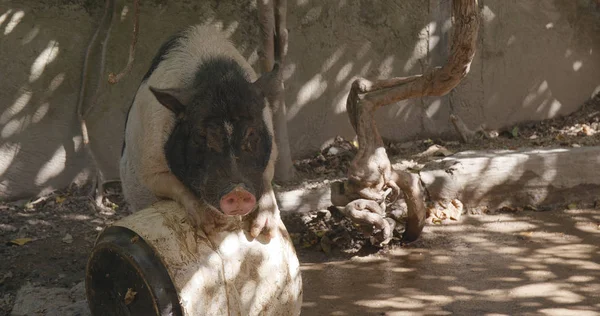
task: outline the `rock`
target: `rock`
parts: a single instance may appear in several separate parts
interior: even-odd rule
[[[444,147],[439,145],[432,145],[425,151],[416,155],[415,156],[415,157],[420,158],[424,158],[438,156],[450,156],[454,153]]]
[[[317,212],[318,219],[319,218],[323,218],[321,219],[327,220],[331,218],[331,212],[329,210],[325,209],[322,209]]]
[[[325,253],[328,255],[332,254],[331,253],[332,242],[330,238],[326,235],[325,235],[321,238],[320,243],[320,245],[324,253]]]
[[[409,142],[402,143],[399,145],[397,146],[401,149],[409,149],[414,147],[418,144],[417,143],[413,141],[409,141]]]
[[[86,300],[85,286],[85,282],[81,280],[81,282],[77,284],[70,289],[69,294],[70,298],[74,301]]]
[[[0,224],[0,232],[13,232],[17,231],[17,228],[15,226],[8,224]]]
[[[74,313],[69,310],[73,302],[69,296],[69,289],[63,288],[51,288],[35,287],[28,283],[27,283],[17,292],[12,311],[11,316],[39,315],[90,315],[89,311],[86,313]]]
[[[9,310],[9,306],[11,305],[12,295],[10,294],[6,294],[1,298],[0,299],[0,308],[4,308],[5,310]]]
[[[0,285],[1,285],[8,279],[12,278],[13,276],[13,275],[12,271],[8,271],[10,272],[5,273],[3,277],[1,278],[0,279]]]
[[[81,300],[63,307],[52,308],[47,310],[45,316],[62,316],[66,315],[75,316],[86,316],[91,315],[86,300]]]
[[[11,316],[32,315],[60,316],[64,315],[83,316],[91,315],[87,303],[85,293],[85,283],[82,281],[70,289],[64,288],[53,288],[35,287],[28,283],[19,289],[17,293]]]
[[[336,147],[330,147],[327,153],[327,155],[334,156],[340,153],[340,149]]]
[[[65,243],[70,244],[73,242],[73,237],[69,234],[67,233],[63,239],[61,240]]]

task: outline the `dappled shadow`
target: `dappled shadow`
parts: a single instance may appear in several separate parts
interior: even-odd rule
[[[470,73],[457,88],[451,97],[455,112],[464,119],[470,127],[474,128],[485,122],[489,128],[499,128],[523,121],[545,119],[567,114],[578,108],[588,98],[600,91],[600,83],[596,74],[600,61],[598,54],[600,46],[597,35],[600,28],[600,7],[591,1],[586,3],[566,0],[554,1],[520,1],[510,5],[503,1],[488,1],[483,2],[483,13],[484,24],[476,58]]]
[[[120,224],[132,229],[137,233],[156,251],[171,277],[184,306],[207,312],[208,307],[230,306],[233,313],[239,307],[243,313],[251,308],[270,307],[286,315],[294,313],[281,309],[299,307],[298,296],[301,292],[301,277],[293,246],[283,225],[279,225],[281,237],[263,245],[262,240],[247,241],[242,232],[214,232],[207,239],[193,235],[188,225],[178,225],[185,213],[172,202],[163,203],[154,210],[150,207],[140,219],[140,212],[125,218],[129,213],[120,194],[111,198],[117,203],[113,210],[98,212],[90,199],[81,195],[87,188],[78,191],[64,192],[46,197],[24,207],[4,203],[0,204],[0,239],[8,241],[27,237],[30,241],[21,246],[4,242],[0,246],[0,291],[4,292],[0,307],[0,314],[9,314],[17,290],[28,283],[45,288],[69,288],[83,280],[87,263],[98,234],[117,220],[121,220]],[[137,253],[136,260],[147,259]],[[60,309],[67,306],[46,306]],[[115,268],[105,267],[107,272]],[[118,241],[121,236],[113,235]],[[271,304],[275,299],[280,303]],[[223,311],[213,311],[217,314]]]
[[[551,314],[549,307],[583,311],[599,307],[593,299],[598,291],[598,241],[592,225],[578,226],[583,221],[598,223],[597,215],[581,213],[582,221],[566,213],[566,218],[517,217],[521,226],[537,231],[523,239],[487,220],[495,217],[467,218],[463,226],[427,227],[421,243],[392,255],[380,263],[353,262],[306,265],[305,314],[335,312],[353,315],[355,311],[476,314],[506,308],[508,312],[535,312]],[[380,110],[377,116],[382,135],[399,140],[420,136],[440,135],[451,130],[446,118],[452,109],[472,127],[486,121],[490,127],[533,118],[548,117],[569,112],[598,89],[598,43],[593,28],[584,27],[597,12],[572,1],[489,1],[482,2],[485,16],[481,42],[469,77],[448,97],[403,101]],[[100,15],[99,7],[74,7],[67,0],[52,6],[31,0],[0,2],[0,52],[3,60],[0,114],[0,195],[17,198],[34,195],[43,190],[64,186],[79,175],[87,166],[75,113],[75,105],[84,48]],[[377,2],[321,1],[290,1],[289,14],[290,44],[286,69],[286,98],[292,154],[304,156],[337,135],[354,136],[345,112],[345,99],[353,76],[362,75],[372,79],[421,73],[425,67],[442,64],[445,50],[437,51],[449,31],[444,14],[431,18],[428,7],[418,0]],[[90,127],[92,144],[99,153],[100,165],[110,179],[118,176],[117,161],[120,152],[125,114],[137,87],[160,43],[174,32],[192,23],[212,22],[223,25],[253,66],[257,68],[258,27],[255,8],[246,1],[167,2],[142,2],[141,32],[133,71],[116,86],[104,85],[99,105],[91,114]],[[114,27],[108,50],[106,72],[118,70],[125,64],[130,37],[131,20],[120,18]],[[504,191],[506,201],[495,202],[496,207],[513,198],[511,192],[520,190],[522,183],[540,176],[513,169],[509,178],[497,184],[511,189]],[[573,176],[565,161],[547,163],[551,180]],[[8,262],[3,260],[3,272],[25,261],[33,270],[38,254],[31,253]],[[58,219],[75,227],[91,220],[74,215]],[[49,260],[74,254],[66,247],[49,256]],[[82,267],[86,250],[77,249],[77,265]],[[473,188],[465,195],[478,202],[484,202]],[[118,16],[131,16],[122,3],[118,7]],[[90,231],[82,242],[89,246],[96,232]],[[492,164],[491,160],[479,175],[481,183]],[[40,227],[52,227],[53,222],[40,222]],[[545,203],[551,194],[537,202]],[[51,236],[59,239],[63,232]]]
[[[4,298],[0,305],[0,314],[8,315],[17,290],[27,283],[37,286],[70,288],[84,279],[86,265],[90,251],[100,231],[115,221],[129,214],[121,197],[107,195],[115,204],[115,210],[107,209],[99,212],[89,198],[81,195],[90,188],[85,187],[75,190],[63,190],[24,205],[0,203],[0,258],[0,274],[3,282],[0,282],[0,289]],[[9,242],[19,238],[25,238],[31,241],[21,246]]]
[[[432,200],[458,198],[468,209],[484,207],[493,210],[504,207],[531,207],[536,208],[563,207],[572,203],[592,203],[597,200],[600,187],[600,179],[598,154],[600,147],[583,147],[581,148],[569,148],[523,149],[516,151],[493,151],[467,152],[457,154],[425,167],[420,174]]]
[[[377,113],[378,126],[384,138],[399,140],[433,136],[452,138],[454,133],[448,122],[448,115],[454,111],[473,127],[485,122],[491,127],[523,120],[547,117],[572,111],[600,85],[595,77],[598,67],[598,42],[596,38],[599,11],[594,3],[563,0],[554,3],[530,0],[516,3],[489,0],[481,3],[484,22],[474,63],[468,77],[448,97],[407,100],[388,106]],[[398,2],[390,0],[373,3],[299,0],[289,1],[288,18],[290,41],[285,73],[290,143],[294,157],[305,157],[338,134],[351,139],[353,132],[345,112],[345,100],[353,77],[362,76],[372,79],[421,73],[425,68],[444,64],[449,45],[449,1],[426,3],[416,0]],[[75,106],[84,49],[102,12],[101,3],[86,2],[81,6],[72,6],[71,1],[58,1],[51,4],[31,0],[27,1],[5,1],[0,4],[0,39],[4,58],[2,102],[0,106],[3,137],[0,144],[0,194],[14,199],[65,186],[74,179],[86,179],[88,162],[81,148],[81,138],[75,112]],[[169,35],[191,24],[208,22],[222,26],[254,67],[258,69],[258,25],[254,3],[243,0],[229,2],[209,1],[197,3],[158,0],[141,3],[140,35],[132,72],[116,85],[102,84],[98,105],[90,114],[88,125],[92,146],[107,179],[118,179],[118,163],[127,109],[155,51]],[[126,62],[131,36],[131,9],[128,2],[117,1],[116,18],[110,37],[104,77],[111,71],[121,70]]]
[[[73,21],[53,19],[58,11],[50,12],[42,10],[48,6],[20,1],[16,3],[0,2],[0,56],[2,56],[2,82],[3,88],[0,98],[0,196],[15,199],[29,197],[40,192],[46,193],[50,190],[63,188],[78,177],[86,178],[86,156],[81,150],[81,138],[78,129],[74,107],[79,83],[79,71],[82,55],[72,52],[73,47],[69,43],[86,43],[93,18],[85,13],[78,17],[81,25],[79,32],[70,34],[61,30],[68,29]]]
[[[426,227],[422,240],[406,248],[396,249],[384,256],[356,258],[348,261],[326,263],[308,262],[301,256],[305,293],[303,313],[313,315],[426,315],[491,315],[496,314],[595,315],[600,307],[600,264],[600,228],[600,217],[595,210],[569,210],[558,212],[528,212],[515,215],[464,216],[460,223]]]

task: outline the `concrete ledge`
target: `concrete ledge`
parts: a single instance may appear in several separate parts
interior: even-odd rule
[[[462,152],[428,164],[420,172],[420,177],[432,200],[460,199],[466,207],[487,206],[493,208],[505,206],[548,205],[566,204],[576,202],[591,202],[600,197],[600,147],[582,147],[580,148],[566,148],[512,151],[477,151]]]
[[[419,173],[422,182],[428,193],[429,197],[432,201],[458,199],[468,208],[484,206],[491,208],[510,206],[514,207],[531,205],[538,206],[549,206],[566,205],[572,203],[593,202],[600,198],[600,147],[541,149],[533,149],[513,151],[467,151],[427,163]],[[326,208],[331,205],[329,186],[310,190],[301,189],[277,192],[276,196],[282,213],[289,212],[304,212]]]
[[[280,209],[282,213],[291,212],[308,212],[312,210],[316,210],[325,209],[332,205],[330,199],[331,193],[329,185],[314,189],[298,189],[287,191],[276,192],[276,198]]]

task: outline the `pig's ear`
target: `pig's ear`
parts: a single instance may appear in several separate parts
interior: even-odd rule
[[[281,84],[280,64],[277,62],[275,62],[273,68],[270,72],[264,74],[253,83],[254,87],[258,90],[259,94],[265,97],[269,98],[275,96],[278,92],[280,88]]]
[[[185,109],[184,102],[186,102],[184,95],[186,95],[179,89],[170,88],[166,89],[160,89],[149,86],[150,90],[159,102],[161,104],[171,111],[176,114],[181,114]]]

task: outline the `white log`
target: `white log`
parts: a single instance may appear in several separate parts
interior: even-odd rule
[[[263,240],[249,240],[241,227],[240,217],[231,217],[224,229],[195,233],[187,223],[182,223],[186,213],[177,203],[170,201],[162,201],[118,221],[113,226],[125,227],[138,234],[154,251],[167,271],[177,293],[184,316],[208,315],[300,315],[302,300],[302,281],[298,261],[293,244],[283,223],[279,220],[279,231],[271,241],[265,244]]]

